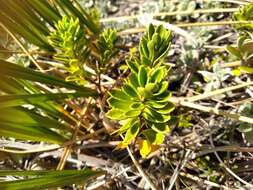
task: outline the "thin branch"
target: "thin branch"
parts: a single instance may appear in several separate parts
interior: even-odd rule
[[[212,1],[216,2],[214,1],[219,2],[231,3],[235,4],[244,5],[248,4],[248,2],[237,0],[202,0],[208,2]]]
[[[223,68],[230,67],[234,67],[241,66],[241,61],[232,61],[234,62],[230,62],[221,64],[222,69]]]
[[[182,170],[189,159],[192,152],[190,152],[192,151],[188,149],[188,151],[187,149],[183,159],[181,161],[177,166],[174,171],[173,175],[171,177],[170,181],[170,185],[168,189],[168,190],[172,190],[172,189],[181,170]]]
[[[211,147],[207,148],[204,150],[197,153],[193,155],[192,159],[194,159],[201,156],[212,153],[217,152],[253,152],[253,147],[242,147],[238,145],[227,145],[229,146],[225,146]]]
[[[215,114],[223,116],[239,121],[248,123],[253,124],[253,118],[242,116],[238,114],[232,112],[228,112],[222,111],[218,109],[217,108],[204,106],[187,101],[180,100],[180,98],[173,98],[173,97],[169,100],[172,102],[178,105],[178,106],[182,106],[191,108],[196,109],[201,111],[206,112],[213,114]]]
[[[159,188],[154,185],[151,180],[152,179],[149,179],[148,175],[144,172],[142,168],[138,162],[135,158],[131,151],[129,147],[127,147],[127,150],[130,156],[130,157],[132,160],[135,166],[140,174],[146,182],[150,186],[152,190],[158,190]]]
[[[235,90],[249,86],[253,85],[253,81],[249,82],[247,82],[237,85],[221,89],[215,90],[210,92],[206,92],[206,93],[194,96],[184,99],[186,101],[192,102],[197,101],[204,99],[209,98],[213,96],[220,95],[218,94],[223,94],[223,93]]]
[[[196,176],[194,176],[188,173],[182,172],[180,172],[180,176],[184,177],[197,182],[199,184],[205,183],[204,184],[206,185],[222,189],[227,190],[237,190],[239,189],[235,189],[227,187],[223,185],[218,184],[207,180],[202,179]]]
[[[0,53],[4,53],[19,54],[24,54],[24,51],[20,51],[6,50],[0,50]],[[49,55],[53,53],[47,52],[33,51],[28,51],[29,54],[44,55]]]
[[[182,23],[174,24],[175,26],[182,27],[195,27],[210,26],[208,27],[217,26],[231,25],[240,24],[252,24],[253,22],[253,21],[219,21],[215,22],[204,22],[186,23]],[[145,32],[146,30],[147,29],[143,27],[141,28],[134,28],[123,30],[120,32],[118,32],[118,35],[126,35],[138,33]]]
[[[228,173],[236,179],[245,185],[247,185],[245,186],[251,189],[253,188],[253,185],[244,180],[234,173],[231,169],[227,167],[223,161],[221,159],[216,151],[214,153],[219,162],[220,162],[221,166],[223,166]],[[215,148],[212,138],[211,134],[209,139],[212,147]]]
[[[187,23],[181,23],[177,24],[177,26],[182,27],[196,27],[211,26],[219,26],[228,25],[243,24],[251,24],[253,23],[252,19],[250,22],[250,20],[246,21],[235,21],[227,20],[229,21],[224,21],[208,22],[203,22]]]
[[[35,147],[37,148],[26,150],[16,150],[4,148],[0,148],[0,152],[12,153],[17,154],[28,154],[32,153],[47,152],[59,149],[69,145],[77,143],[79,141],[85,140],[87,139],[91,139],[93,136],[101,134],[101,133],[106,132],[105,128],[100,128],[102,129],[99,129],[93,133],[88,134],[81,137],[75,140],[71,140],[66,142],[61,145],[50,145],[39,148]]]

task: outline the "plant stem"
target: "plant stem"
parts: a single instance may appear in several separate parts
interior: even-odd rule
[[[244,24],[253,24],[253,21],[219,21],[215,22],[205,22],[187,23],[183,23],[173,24],[179,27],[193,27],[212,26],[220,26],[227,25]],[[123,30],[119,32],[118,31],[118,35],[125,35],[137,33],[144,32],[146,31],[146,29],[145,27],[142,27],[138,28],[134,28]]]
[[[216,109],[218,108],[204,106],[190,102],[181,100],[180,98],[173,98],[173,97],[169,100],[172,102],[178,105],[179,106],[190,107],[188,108],[196,109],[201,111],[206,112],[213,114],[215,114],[223,116],[239,121],[248,123],[253,124],[253,118],[242,116],[238,114],[231,112],[227,112]]]
[[[138,171],[143,178],[146,182],[150,186],[152,190],[158,190],[159,188],[155,186],[151,180],[142,168],[138,162],[135,158],[131,151],[129,147],[127,147],[127,152],[128,150],[129,155]]]
[[[192,27],[207,26],[215,26],[228,25],[243,24],[253,24],[253,23],[252,19],[251,21],[234,21],[228,20],[230,21],[224,21],[208,22],[203,22],[187,23],[182,23],[176,24],[177,26],[182,27]]]
[[[229,146],[225,146],[211,147],[206,149],[195,154],[192,159],[194,159],[201,156],[211,153],[216,152],[253,152],[253,147],[242,147],[238,145],[227,145]]]
[[[241,66],[241,61],[232,61],[234,62],[230,62],[221,64],[222,69],[223,68],[230,67],[234,67]]]
[[[242,5],[246,5],[248,2],[247,0],[247,2],[239,0],[203,0],[208,2],[212,1],[221,2],[230,3]]]
[[[249,82],[246,82],[235,86],[231,86],[226,88],[215,90],[210,92],[206,92],[206,93],[194,96],[184,99],[186,101],[187,101],[191,102],[200,100],[204,99],[217,95],[234,90],[235,90],[246,87],[253,85],[253,81]]]

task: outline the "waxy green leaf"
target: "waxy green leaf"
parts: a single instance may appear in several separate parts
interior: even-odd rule
[[[1,181],[0,184],[0,189],[17,190],[32,190],[34,189],[43,190],[51,188],[63,187],[63,186],[82,183],[86,181],[91,178],[99,176],[103,174],[103,172],[94,171],[89,169],[85,169],[80,171],[74,170],[52,171],[0,171],[0,176],[17,176],[30,177],[30,178],[8,181]]]

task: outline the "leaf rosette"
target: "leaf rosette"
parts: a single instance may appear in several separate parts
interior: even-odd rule
[[[136,59],[127,61],[127,64],[131,71],[130,76],[125,81],[123,85],[120,89],[115,89],[110,92],[110,96],[108,100],[108,103],[111,108],[107,114],[110,119],[119,120],[121,125],[122,125],[120,129],[115,132],[118,134],[125,134],[124,140],[115,148],[118,149],[127,147],[133,140],[137,139],[137,143],[140,145],[140,152],[143,157],[145,157],[151,152],[160,144],[162,143],[166,134],[168,133],[170,129],[167,123],[171,118],[170,114],[174,109],[174,105],[169,101],[171,94],[168,90],[169,83],[166,79],[169,70],[164,66],[159,66],[168,51],[168,48],[170,44],[170,32],[166,30],[161,26],[155,29],[154,26],[150,25],[148,32],[142,39],[140,43],[140,50],[141,60]],[[144,137],[144,140],[138,140],[138,136]],[[146,46],[149,54],[144,53]],[[163,44],[162,40],[166,40],[165,44]],[[147,45],[152,41],[153,45]]]

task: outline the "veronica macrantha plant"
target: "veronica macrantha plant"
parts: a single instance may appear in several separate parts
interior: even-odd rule
[[[107,115],[110,118],[114,120],[120,120],[121,128],[115,132],[118,134],[124,134],[124,140],[115,148],[125,148],[135,139],[140,146],[140,152],[143,158],[145,157],[151,152],[160,144],[163,142],[165,136],[169,131],[168,121],[171,119],[170,112],[174,110],[174,105],[169,101],[171,94],[168,90],[169,83],[166,79],[169,70],[163,65],[163,61],[169,49],[171,38],[171,32],[167,30],[161,25],[156,28],[152,25],[150,25],[147,32],[141,40],[139,45],[140,59],[136,58],[127,61],[127,64],[131,71],[131,73],[124,83],[121,88],[112,90],[108,99],[108,103],[111,108]],[[144,137],[144,140],[137,140],[138,135]]]

